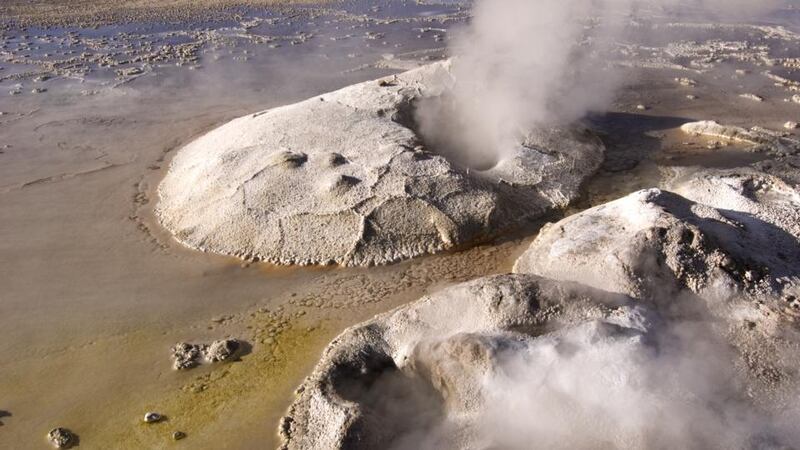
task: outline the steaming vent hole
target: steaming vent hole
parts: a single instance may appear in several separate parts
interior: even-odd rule
[[[486,171],[495,167],[499,163],[498,152],[488,144],[481,147],[474,139],[475,134],[469,130],[469,126],[461,121],[455,110],[454,102],[446,96],[442,96],[414,99],[399,106],[396,113],[392,117],[393,121],[413,131],[426,151],[444,157],[454,165],[476,171]]]

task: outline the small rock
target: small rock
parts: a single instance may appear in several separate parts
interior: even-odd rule
[[[210,362],[217,362],[226,360],[234,356],[241,346],[240,342],[234,338],[214,341],[205,351],[205,358]]]
[[[699,98],[695,95],[690,94],[686,96],[687,99],[692,100],[696,100]]]
[[[155,423],[159,422],[163,419],[162,415],[156,412],[148,412],[144,415],[144,419],[143,419],[145,423]]]
[[[172,435],[173,440],[177,441],[178,440],[184,439],[187,436],[186,433],[185,433],[181,431],[175,431]]]
[[[142,74],[144,72],[142,68],[138,67],[129,67],[131,68],[120,69],[116,71],[117,76],[121,78],[133,76]]]
[[[791,121],[789,121],[784,124],[784,128],[792,130],[799,128],[800,128],[800,126],[797,122]]]
[[[197,361],[201,354],[202,348],[199,346],[183,342],[172,347],[173,367],[174,369],[179,370],[188,369],[194,367],[199,363]]]
[[[799,103],[800,105],[800,94],[795,94],[791,99],[794,103]]]
[[[729,255],[725,255],[721,261],[719,262],[719,266],[726,269],[731,270],[735,269],[735,262],[733,258]]]
[[[739,96],[742,98],[747,99],[758,102],[763,102],[765,98],[754,94],[746,93]]]
[[[58,427],[50,431],[47,436],[48,441],[56,448],[67,448],[73,443],[74,437],[73,433],[69,430],[65,428]]]
[[[636,106],[636,109],[642,111],[648,110],[648,107],[646,105],[640,104]]]
[[[47,91],[47,89],[41,88],[35,88],[31,90],[31,93],[36,94],[43,93]]]

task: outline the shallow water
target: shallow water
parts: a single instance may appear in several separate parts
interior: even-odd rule
[[[361,276],[348,292],[353,299],[372,298],[375,288],[410,270],[403,265],[371,272],[351,270],[242,267],[241,261],[185,250],[163,233],[151,215],[156,186],[175,148],[221,122],[274,105],[285,104],[396,70],[361,66],[384,59],[385,46],[400,50],[437,49],[442,44],[414,37],[414,22],[394,26],[398,35],[404,30],[413,46],[394,47],[401,39],[387,34],[386,43],[366,48],[363,37],[333,41],[308,22],[324,18],[300,14],[303,20],[298,26],[281,17],[271,28],[280,43],[311,29],[316,37],[301,43],[272,48],[248,37],[217,41],[203,39],[195,68],[141,64],[146,73],[126,81],[117,79],[113,71],[131,64],[104,68],[85,60],[43,82],[29,78],[0,80],[0,286],[0,330],[0,409],[7,412],[0,435],[1,448],[38,448],[50,427],[65,426],[79,434],[82,448],[138,447],[157,448],[169,444],[174,426],[190,434],[186,441],[221,448],[260,447],[274,439],[278,416],[287,407],[292,389],[311,366],[320,347],[341,327],[366,317],[374,308],[359,307],[360,312],[322,312],[289,303],[297,290],[309,296],[334,295],[342,281]],[[196,30],[210,28],[210,23],[187,26],[130,24],[93,29],[8,31],[2,36],[7,57],[22,58],[27,64],[3,63],[0,77],[28,71],[46,71],[47,52],[84,52],[101,40],[130,43],[136,56],[139,47],[179,43]],[[168,349],[176,342],[209,340],[231,335],[254,343],[249,364],[214,370],[203,368],[184,373],[172,371]],[[260,309],[286,308],[272,313],[292,322],[271,345],[256,341],[259,329],[271,330]],[[387,290],[385,303],[397,302],[409,288],[415,297],[425,286],[450,276],[431,270],[434,279],[416,276],[413,285]],[[217,393],[213,387],[189,396],[180,388],[227,371],[225,390]],[[337,28],[372,29],[350,15],[336,15],[325,27],[333,35]],[[157,427],[141,427],[140,418],[150,408],[167,414],[169,421]],[[72,43],[49,38],[56,44],[18,46],[45,34],[56,37],[77,36]],[[479,269],[463,264],[453,277],[473,276]],[[298,328],[300,309],[317,334]],[[226,410],[243,402],[254,405],[237,414]],[[123,44],[108,44],[95,51],[114,53]],[[214,22],[215,31],[237,25]],[[44,94],[30,94],[31,88],[46,87]],[[491,259],[479,270],[495,270]],[[20,85],[21,95],[5,95]],[[280,354],[287,353],[273,361],[264,354]],[[361,55],[349,55],[355,47]]]

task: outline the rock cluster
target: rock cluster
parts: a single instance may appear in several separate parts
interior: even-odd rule
[[[446,61],[376,81],[362,83],[298,103],[241,117],[197,139],[179,151],[159,189],[158,217],[180,242],[195,249],[284,264],[317,264],[366,265],[387,263],[471,243],[554,208],[564,207],[577,196],[580,183],[597,169],[604,155],[601,142],[584,129],[531,130],[509,155],[489,167],[471,168],[463,161],[449,159],[427,144],[417,130],[415,106],[422,99],[430,101],[444,95],[454,81]]]
[[[58,427],[51,430],[47,435],[47,439],[54,447],[59,448],[70,448],[75,442],[75,438],[72,432],[65,428]]]
[[[183,342],[179,343],[172,347],[173,369],[180,370],[192,368],[204,362],[209,363],[221,362],[232,358],[236,356],[242,347],[242,343],[235,339],[223,339],[214,341],[210,344],[194,344]]]

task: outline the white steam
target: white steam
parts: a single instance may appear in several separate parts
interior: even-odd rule
[[[666,299],[664,304],[675,305],[672,317],[644,329],[596,321],[527,340],[501,357],[480,383],[485,405],[469,431],[475,434],[476,448],[497,449],[671,449],[678,448],[711,449],[787,448],[800,442],[800,409],[795,399],[777,415],[764,409],[752,396],[752,380],[737,365],[743,357],[725,338],[725,331],[738,323],[717,317],[698,317],[691,307]],[[472,168],[488,167],[519,145],[528,130],[536,127],[567,124],[583,117],[587,112],[606,108],[623,79],[605,65],[602,56],[624,31],[634,16],[664,9],[692,12],[694,20],[703,20],[696,12],[703,11],[706,18],[733,17],[769,11],[777,2],[748,0],[641,1],[629,0],[480,0],[475,3],[473,19],[468,28],[456,36],[453,44],[455,85],[448,97],[424,101],[417,106],[417,119],[422,135],[442,152],[461,152]],[[439,448],[440,437],[454,428],[446,424],[403,448]]]
[[[417,121],[422,135],[443,154],[456,154],[469,165],[479,169],[491,167],[496,160],[514,151],[528,131],[537,127],[570,123],[584,116],[587,112],[604,109],[612,99],[623,78],[607,64],[607,53],[636,16],[664,9],[690,10],[695,19],[701,11],[709,17],[732,16],[748,16],[769,10],[778,0],[478,0],[474,3],[472,20],[467,28],[456,33],[450,50],[454,57],[453,72],[456,82],[450,94],[444,98],[422,101],[417,110]]]
[[[498,371],[485,381],[486,409],[481,415],[479,436],[485,448],[522,449],[532,448],[561,449],[745,449],[776,448],[798,442],[800,432],[794,425],[798,418],[797,411],[784,411],[782,424],[750,403],[745,391],[746,380],[735,370],[733,362],[738,358],[728,346],[707,332],[709,324],[701,321],[672,326],[667,334],[656,337],[635,333],[620,333],[601,323],[588,323],[560,334],[535,340],[523,352],[517,351],[504,360]]]

